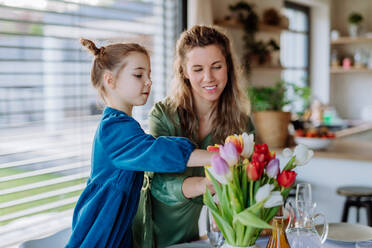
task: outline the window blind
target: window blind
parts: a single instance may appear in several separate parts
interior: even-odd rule
[[[131,1],[117,0],[0,0],[0,241],[0,247],[6,247],[59,230],[70,225],[73,208],[85,184],[90,172],[90,151],[95,129],[99,121],[101,110],[97,93],[90,84],[90,73],[92,56],[82,48],[79,41],[80,37],[91,39],[99,46],[115,42],[136,42],[145,46],[150,52],[151,58],[153,87],[148,102],[144,107],[135,108],[133,115],[145,128],[148,111],[154,103],[165,96],[169,84],[175,41],[182,26],[180,17],[182,1],[164,0]]]

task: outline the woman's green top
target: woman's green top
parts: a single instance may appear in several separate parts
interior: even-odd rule
[[[160,248],[179,243],[188,242],[199,239],[198,221],[203,203],[203,195],[190,199],[185,197],[182,192],[182,185],[184,180],[188,177],[204,177],[204,167],[192,167],[187,169],[182,173],[154,173],[151,184],[152,223],[153,229],[152,235],[154,240],[155,246]],[[156,137],[163,136],[177,136],[184,137],[183,133],[180,126],[179,118],[177,112],[173,111],[170,105],[169,98],[160,102],[156,103],[151,112],[149,118],[149,125],[151,134]],[[195,145],[200,149],[206,149],[208,145],[213,145],[210,133],[201,142]],[[250,121],[247,125],[247,132],[253,132],[253,126]]]

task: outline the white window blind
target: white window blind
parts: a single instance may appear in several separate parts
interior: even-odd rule
[[[115,42],[138,42],[150,50],[151,58],[153,87],[148,102],[144,107],[135,108],[134,117],[142,123],[145,128],[148,111],[154,103],[165,96],[169,82],[175,42],[181,28],[181,1],[168,0],[136,1],[112,0],[0,0],[0,241],[0,247],[9,247],[25,240],[39,237],[71,225],[72,211],[90,173],[90,158],[91,144],[100,116],[101,108],[97,107],[98,97],[90,82],[90,73],[92,57],[79,43],[79,37],[91,38],[99,46]]]

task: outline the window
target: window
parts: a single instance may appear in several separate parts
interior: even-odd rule
[[[289,19],[289,30],[284,32],[281,36],[281,59],[284,69],[282,77],[285,81],[296,84],[301,87],[309,85],[309,66],[310,58],[309,54],[310,46],[309,38],[310,34],[310,27],[309,8],[301,5],[286,1],[284,5],[285,9],[284,10],[285,14]],[[294,112],[300,111],[303,107],[301,102],[297,102],[294,107]],[[291,97],[291,92],[289,92],[289,93]]]
[[[4,247],[57,230],[70,225],[72,211],[90,173],[90,153],[94,132],[100,117],[101,108],[97,107],[98,97],[90,82],[90,73],[92,57],[79,43],[79,37],[95,40],[99,46],[114,42],[137,42],[146,46],[150,51],[151,57],[153,86],[147,106],[135,108],[134,116],[145,128],[148,111],[154,103],[164,97],[171,73],[174,45],[182,26],[181,1],[165,0],[139,0],[135,1],[119,0],[0,0],[0,97],[0,247]]]

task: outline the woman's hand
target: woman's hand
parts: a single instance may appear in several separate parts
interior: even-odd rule
[[[185,197],[188,198],[193,198],[204,194],[207,186],[208,188],[212,194],[215,194],[215,190],[211,181],[205,177],[189,177],[184,180],[184,181],[182,185],[182,191]]]
[[[210,180],[206,177],[203,178],[203,182],[205,185],[203,195],[205,192],[206,187],[208,187],[208,188],[212,195],[214,195],[216,192],[213,185],[211,180]]]

